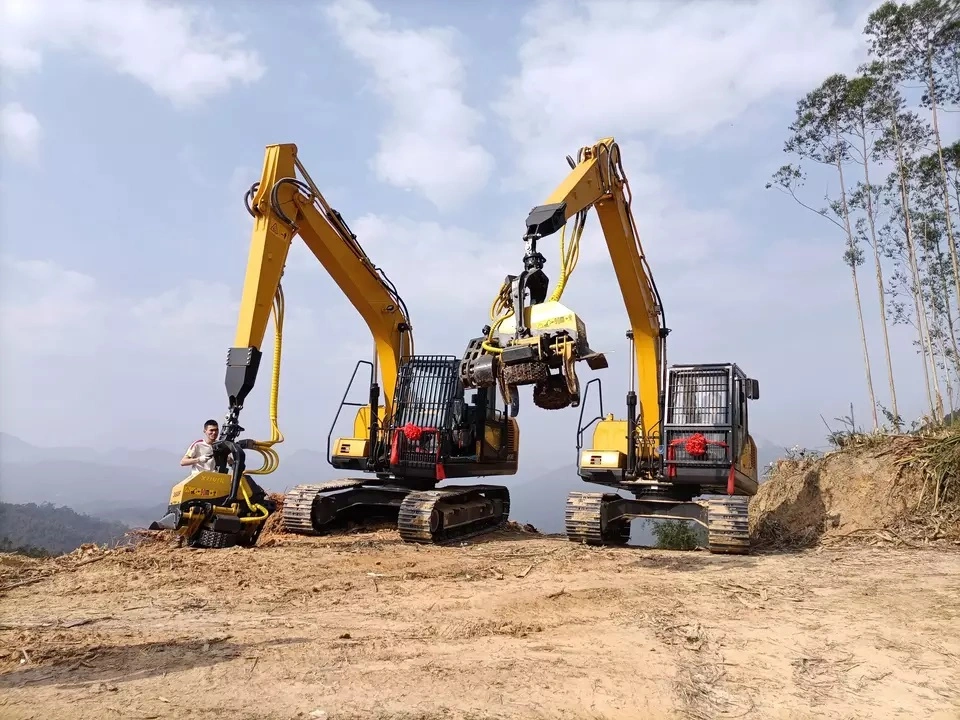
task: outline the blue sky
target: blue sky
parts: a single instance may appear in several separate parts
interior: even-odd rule
[[[265,145],[292,141],[329,202],[342,213],[376,263],[394,280],[412,312],[418,351],[459,354],[484,323],[503,275],[521,269],[523,219],[566,175],[565,155],[610,134],[620,142],[641,236],[672,327],[669,362],[737,361],[762,385],[751,415],[753,434],[781,445],[824,446],[823,421],[847,413],[851,401],[864,425],[869,416],[856,320],[841,240],[834,228],[763,185],[785,158],[781,149],[796,99],[834,71],[852,72],[866,56],[859,30],[873,3],[773,0],[758,2],[385,2],[187,3],[6,0],[0,40],[3,151],[0,182],[2,383],[0,429],[38,444],[185,448],[207,417],[221,418],[226,408],[223,380],[225,354],[233,339],[251,226],[242,195],[259,174]],[[290,448],[325,448],[327,430],[355,361],[370,356],[369,332],[318,263],[295,245],[284,283],[288,303],[279,421]],[[563,298],[587,322],[592,347],[613,352],[604,375],[605,405],[620,413],[626,384],[626,315],[595,219],[590,216],[579,265]],[[524,466],[533,470],[558,450],[572,462],[577,410],[548,413],[534,408],[526,391],[520,413]],[[891,335],[902,414],[912,418],[923,412],[920,366],[907,329],[897,328]],[[861,278],[878,400],[887,404],[874,286],[866,268]],[[267,435],[268,366],[242,418],[253,435]],[[557,279],[558,251],[553,240],[545,248],[548,274]]]

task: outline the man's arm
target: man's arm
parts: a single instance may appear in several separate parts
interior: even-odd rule
[[[197,465],[202,459],[197,452],[196,447],[196,443],[192,443],[187,450],[180,462],[180,466],[185,467]]]

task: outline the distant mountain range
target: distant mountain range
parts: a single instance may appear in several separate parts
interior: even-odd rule
[[[15,504],[35,503],[69,507],[77,512],[130,527],[145,527],[164,513],[171,487],[188,475],[179,465],[179,454],[157,449],[106,449],[35,446],[9,434],[0,433],[0,501]],[[563,533],[564,504],[567,493],[573,490],[601,491],[600,487],[584,484],[571,462],[539,473],[526,471],[514,477],[497,480],[511,489],[511,518],[519,522],[532,524],[544,533]],[[346,476],[331,469],[323,452],[295,450],[281,456],[280,466],[274,473],[257,479],[269,491],[282,492],[299,483],[318,482]],[[771,443],[758,441],[761,469],[783,454],[783,449]],[[634,542],[644,542],[638,534],[644,524],[635,521]]]
[[[128,528],[119,523],[114,523],[78,513],[67,507],[56,507],[51,504],[9,504],[0,502],[0,551],[12,551],[32,555],[68,553],[85,543],[110,544],[122,540]]]

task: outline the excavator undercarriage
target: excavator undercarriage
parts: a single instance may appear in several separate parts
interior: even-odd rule
[[[326,483],[298,485],[286,493],[282,510],[283,527],[290,533],[315,535],[339,529],[350,523],[366,524],[372,521],[395,522],[403,541],[440,544],[478,535],[500,527],[509,519],[510,491],[504,486],[482,485],[436,485],[447,478],[513,474],[517,468],[518,436],[516,421],[496,409],[493,391],[475,393],[470,404],[465,402],[464,389],[457,377],[458,360],[452,356],[415,356],[401,360],[394,411],[382,431],[367,426],[370,405],[346,402],[356,376],[356,368],[340,406],[359,405],[354,434],[363,429],[365,437],[340,438],[330,443],[339,415],[338,411],[328,437],[328,461],[337,469],[370,472],[374,477],[337,479]],[[372,397],[378,394],[375,379],[371,377]]]
[[[407,542],[442,544],[475,536],[501,527],[508,520],[510,500],[508,488],[498,486],[453,486],[440,489],[416,490],[387,481],[365,478],[349,478],[315,485],[298,485],[285,495],[282,513],[284,527],[287,532],[308,535],[318,535],[338,529],[350,522],[364,524],[377,520],[395,522],[401,538]]]

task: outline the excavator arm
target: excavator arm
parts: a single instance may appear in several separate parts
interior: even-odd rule
[[[630,376],[637,384],[628,391],[628,422],[636,427],[628,428],[628,437],[639,433],[641,454],[649,458],[653,453],[660,424],[664,382],[666,329],[663,306],[643,251],[631,207],[631,193],[622,165],[619,147],[613,138],[604,138],[594,145],[580,149],[577,163],[568,158],[572,170],[542,205],[533,209],[528,217],[528,237],[540,239],[565,226],[571,218],[576,218],[571,245],[573,253],[577,253],[587,213],[594,207],[598,217],[628,316],[633,354]],[[562,257],[561,275],[557,287],[549,300],[559,301],[572,269],[567,257]]]
[[[256,381],[266,329],[273,308],[278,332],[283,318],[276,305],[282,308],[281,280],[290,246],[295,235],[299,236],[364,319],[374,338],[384,399],[382,413],[373,408],[379,401],[379,387],[371,387],[370,425],[372,440],[376,437],[378,416],[389,415],[393,406],[401,358],[413,354],[413,341],[407,309],[392,283],[369,258],[340,214],[328,204],[298,158],[296,144],[279,144],[266,147],[261,179],[247,192],[247,208],[254,219],[254,223],[234,345],[229,351],[225,383],[230,407],[220,438],[233,441],[243,429],[238,422],[240,410]],[[274,364],[275,381],[273,391],[276,396],[278,356]],[[275,396],[270,411],[275,415]]]
[[[579,404],[579,386],[574,363],[584,359],[593,370],[607,366],[605,357],[588,349],[585,326],[577,315],[559,302],[578,256],[580,239],[590,208],[596,210],[628,314],[635,367],[631,372],[639,387],[639,417],[636,418],[637,392],[633,387],[628,397],[632,420],[644,441],[640,443],[642,454],[652,454],[661,416],[666,334],[662,305],[641,245],[632,212],[630,190],[621,162],[619,147],[612,138],[606,138],[591,147],[581,148],[577,162],[567,157],[572,170],[543,204],[532,209],[526,221],[524,271],[518,276],[506,277],[495,310],[485,340],[471,343],[464,373],[465,382],[483,386],[497,376],[510,395],[518,385],[534,384],[534,404],[552,410]],[[575,221],[569,247],[561,235],[561,264],[559,281],[550,297],[546,294],[549,282],[543,270],[545,259],[538,249],[537,242],[563,230],[572,217]],[[561,370],[557,375],[547,377],[549,367]]]

